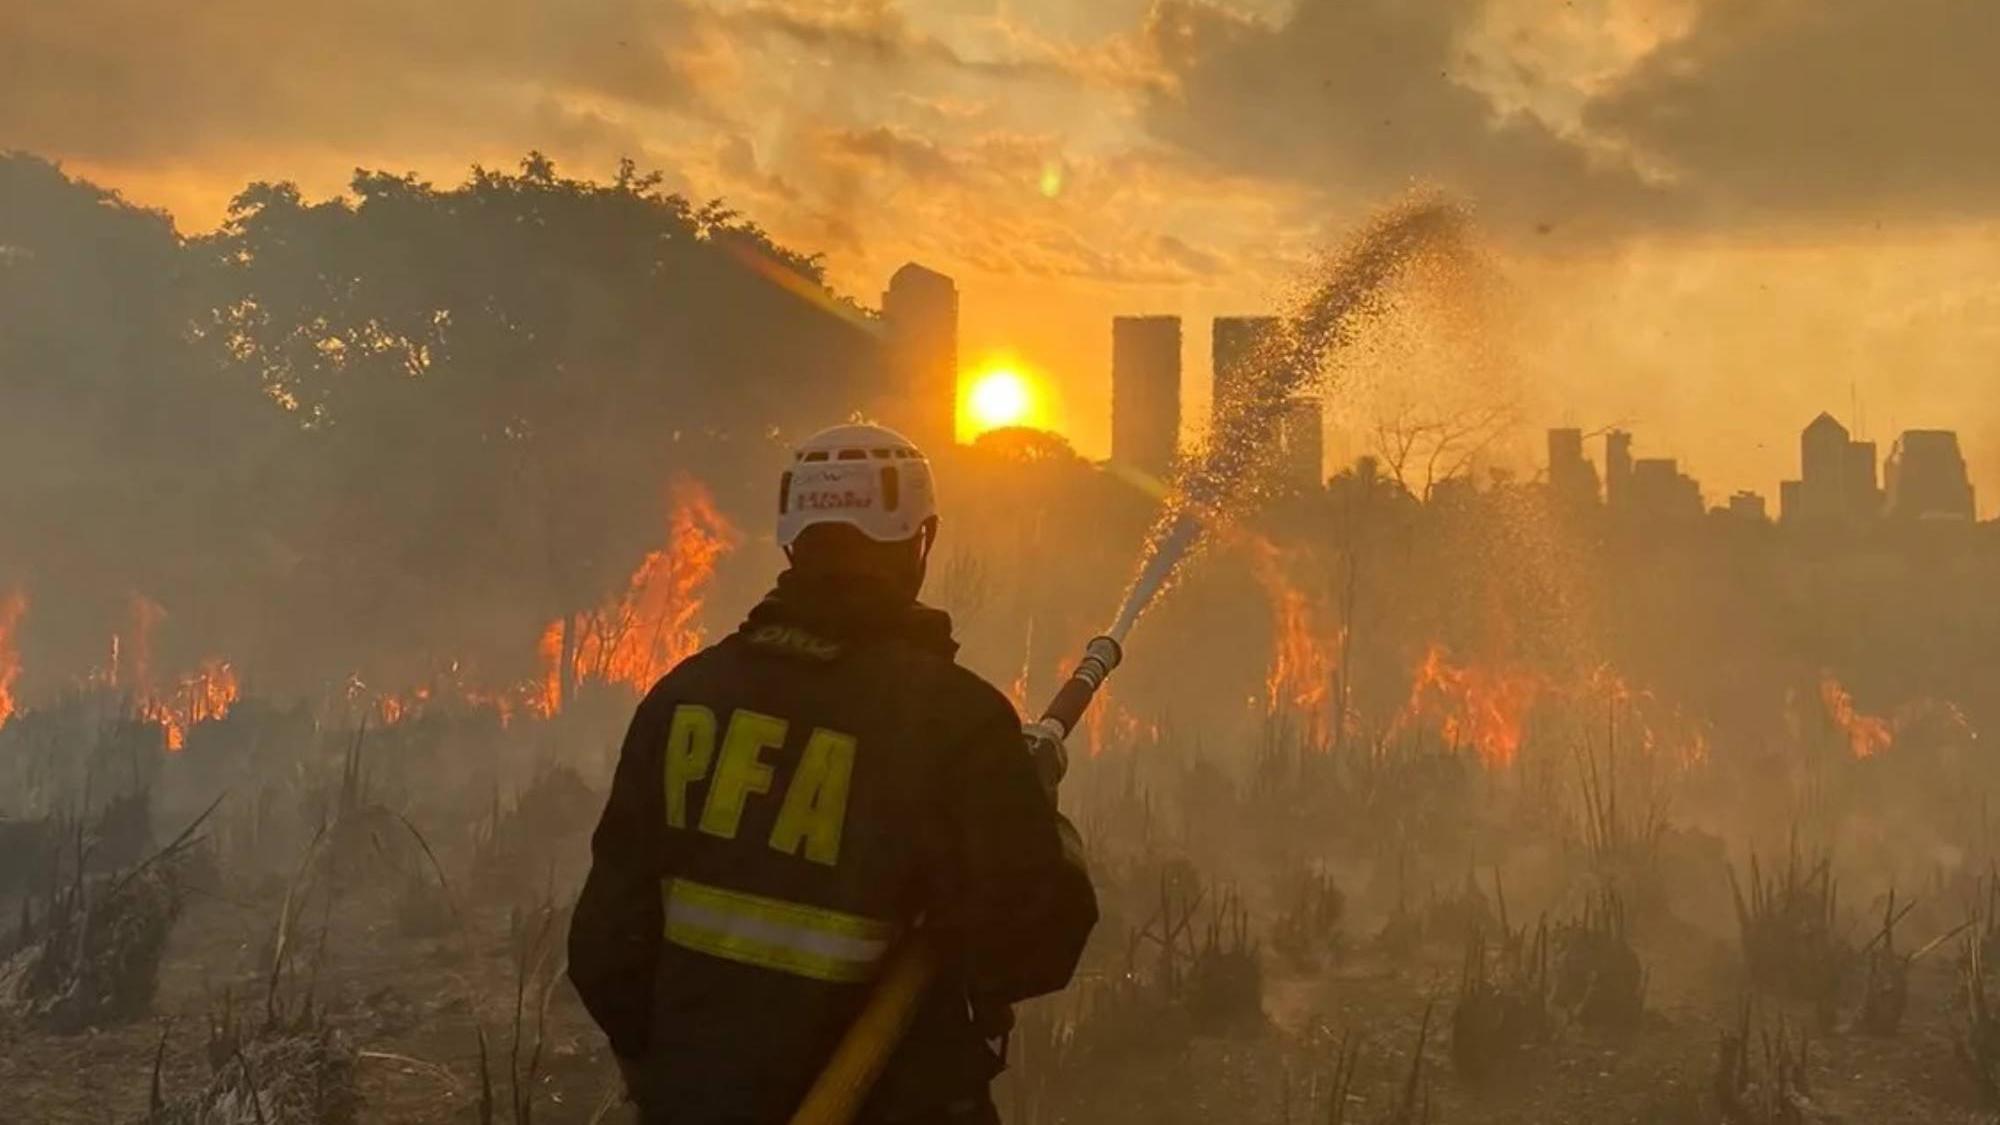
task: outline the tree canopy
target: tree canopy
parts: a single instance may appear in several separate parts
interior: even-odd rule
[[[872,315],[827,289],[819,259],[785,247],[719,202],[696,205],[625,163],[608,183],[565,177],[537,153],[509,173],[476,167],[462,184],[441,188],[412,176],[358,171],[346,196],[313,202],[290,183],[249,184],[216,233],[182,238],[165,215],[135,207],[35,156],[0,155],[0,520],[0,586],[26,586],[37,605],[30,636],[70,668],[106,643],[137,596],[166,607],[168,644],[230,650],[297,684],[376,661],[384,634],[415,661],[471,658],[613,590],[664,529],[665,487],[676,469],[696,465],[728,504],[761,496],[781,435],[855,412],[873,397],[877,347]]]

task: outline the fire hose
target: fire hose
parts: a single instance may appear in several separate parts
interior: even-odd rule
[[[851,1024],[791,1120],[791,1125],[846,1125],[856,1119],[868,1095],[906,1033],[939,967],[940,955],[928,931],[918,927],[891,953],[855,1021]],[[1084,655],[1037,721],[1023,728],[1030,748],[1043,741],[1053,741],[1058,747],[1077,726],[1105,679],[1122,662],[1122,647],[1110,636],[1099,636],[1088,643]],[[1052,791],[1060,770],[1055,778],[1045,778]]]

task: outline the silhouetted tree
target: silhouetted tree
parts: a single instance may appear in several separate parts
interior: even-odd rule
[[[216,234],[184,241],[164,215],[132,207],[32,156],[0,160],[0,387],[6,472],[0,504],[8,529],[0,577],[32,585],[38,602],[108,603],[78,632],[102,647],[132,593],[165,605],[171,623],[201,621],[204,640],[293,683],[370,668],[388,636],[417,664],[501,651],[531,655],[536,625],[602,600],[663,534],[666,485],[676,468],[693,467],[737,511],[762,511],[781,435],[853,413],[878,393],[872,318],[826,288],[818,259],[786,249],[718,202],[696,207],[626,163],[610,183],[565,178],[536,153],[512,174],[476,168],[464,184],[442,189],[411,176],[357,172],[348,197],[310,202],[291,184],[251,184]],[[62,565],[61,554],[90,560],[90,574]]]

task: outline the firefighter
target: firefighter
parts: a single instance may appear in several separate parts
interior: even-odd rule
[[[1021,721],[1007,697],[956,662],[950,617],[917,601],[938,527],[932,469],[912,443],[886,428],[850,424],[806,440],[783,475],[776,533],[790,564],[736,632],[673,669],[641,702],[625,739],[570,932],[570,979],[607,1037],[645,1120],[685,1125],[785,1123],[856,1014],[887,951],[917,926],[944,952],[944,967],[862,1112],[879,1125],[998,1122],[987,1086],[1002,1067],[1011,1004],[1067,984],[1098,911],[1074,830],[1054,806],[1060,747],[1024,739]]]

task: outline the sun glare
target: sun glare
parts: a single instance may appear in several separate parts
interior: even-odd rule
[[[1021,371],[1011,366],[995,366],[978,374],[964,394],[964,429],[969,430],[968,438],[998,428],[1037,424],[1037,396],[1035,388]]]

